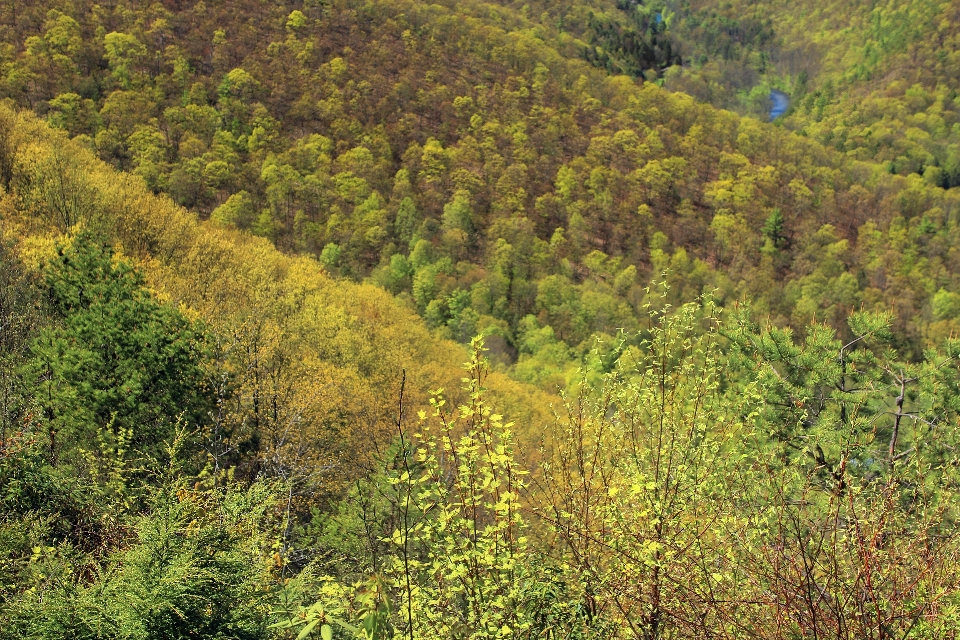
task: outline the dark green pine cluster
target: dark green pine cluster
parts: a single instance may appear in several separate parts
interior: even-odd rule
[[[0,597],[4,638],[260,638],[265,623],[261,578],[245,551],[250,542],[244,531],[267,505],[262,487],[213,493],[196,492],[187,480],[202,471],[201,451],[206,443],[195,431],[206,422],[212,399],[204,367],[207,348],[202,328],[172,307],[156,302],[145,289],[142,274],[115,256],[99,237],[83,232],[62,247],[36,278],[24,269],[8,247],[1,252],[3,286],[0,333],[3,405],[0,462]]]

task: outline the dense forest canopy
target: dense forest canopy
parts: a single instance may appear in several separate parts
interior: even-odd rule
[[[10,0],[0,3],[0,478],[0,638],[311,638],[953,638],[960,627],[960,542],[957,524],[960,402],[960,96],[955,61],[959,16],[953,2],[777,0],[584,0],[421,3],[410,0]],[[768,123],[772,91],[790,103],[785,113]]]
[[[955,3],[921,1],[884,3],[870,2],[801,2],[673,2],[677,39],[689,44],[690,67],[673,70],[667,85],[709,101],[755,114],[763,111],[770,88],[782,89],[792,95],[794,107],[782,124],[854,158],[882,163],[890,173],[922,175],[928,183],[947,188],[960,185],[960,139],[955,125],[960,121],[956,99],[958,92],[958,10]]]
[[[591,335],[635,328],[647,287],[669,269],[676,303],[715,288],[723,304],[745,297],[776,322],[799,328],[818,317],[842,329],[846,314],[860,307],[895,310],[898,335],[917,352],[955,330],[955,196],[914,173],[898,179],[881,164],[858,164],[844,154],[673,94],[590,68],[591,50],[628,60],[631,48],[653,47],[661,68],[681,60],[665,48],[688,9],[639,4],[591,7],[564,3],[543,12],[481,4],[341,3],[102,4],[89,11],[81,4],[20,3],[3,15],[8,49],[4,93],[80,140],[108,162],[142,177],[149,187],[223,225],[250,230],[287,251],[313,253],[331,273],[371,280],[409,303],[431,327],[460,342],[484,332],[501,361],[531,361],[517,370],[524,379],[562,385],[589,350]],[[733,29],[759,48],[775,41],[766,25]]]

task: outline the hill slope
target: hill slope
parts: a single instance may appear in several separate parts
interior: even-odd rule
[[[106,234],[121,254],[140,266],[155,297],[176,306],[208,328],[214,344],[211,375],[224,386],[216,419],[224,435],[223,449],[252,461],[268,470],[310,485],[312,491],[336,495],[343,486],[367,471],[373,457],[393,440],[402,373],[406,371],[405,399],[408,412],[424,407],[429,393],[444,386],[457,402],[466,350],[454,343],[433,338],[417,317],[375,286],[332,280],[312,258],[284,256],[264,240],[202,222],[167,199],[150,194],[137,178],[118,173],[31,115],[0,110],[0,128],[3,132],[3,166],[9,168],[0,221],[5,238],[16,241],[24,258],[35,264],[48,260],[56,242],[79,227]],[[550,398],[494,373],[489,380],[508,410],[532,426],[524,433],[534,442],[549,419]]]
[[[673,31],[675,38],[687,44],[687,69],[673,71],[666,84],[717,104],[740,108],[763,118],[770,88],[782,88],[793,97],[793,108],[784,125],[857,159],[881,162],[892,174],[922,174],[930,184],[947,187],[960,185],[960,140],[955,126],[960,120],[956,98],[958,94],[958,27],[960,20],[955,3],[902,0],[890,3],[860,2],[723,2],[699,0],[667,3],[675,12]]]
[[[674,30],[702,28],[705,51],[729,53],[721,72],[759,63],[779,42],[769,3],[696,6],[698,27],[676,5],[565,1],[550,3],[282,1],[51,2],[5,3],[2,92],[23,109],[0,109],[0,306],[0,638],[388,638],[647,638],[950,637],[960,625],[960,535],[956,506],[960,404],[960,192],[937,188],[933,176],[899,175],[779,127],[735,115],[656,86],[676,81]],[[498,373],[458,343],[483,332]],[[558,400],[516,379],[575,391]]]
[[[406,300],[435,330],[462,341],[479,331],[498,337],[501,358],[530,360],[521,375],[552,383],[590,348],[589,335],[635,327],[647,286],[669,268],[676,301],[716,287],[723,302],[749,297],[760,312],[800,328],[816,316],[842,326],[847,311],[862,306],[896,310],[901,337],[916,346],[954,329],[956,197],[914,178],[891,177],[881,165],[859,164],[818,144],[623,77],[610,77],[580,59],[584,44],[528,9],[474,2],[432,5],[345,1],[321,5],[290,3],[129,4],[96,11],[49,11],[44,2],[23,6],[9,34],[6,92],[95,148],[101,156],[223,225],[249,229],[288,251],[313,253],[335,273],[372,280]],[[592,9],[573,3],[569,14],[582,22]]]

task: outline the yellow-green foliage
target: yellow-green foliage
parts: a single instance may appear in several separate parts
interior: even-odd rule
[[[4,110],[0,115],[4,127],[7,157],[13,168],[13,179],[2,203],[5,237],[19,239],[25,256],[37,264],[48,256],[56,240],[77,224],[106,232],[124,256],[142,267],[155,296],[179,307],[208,327],[215,343],[214,375],[235,390],[222,398],[213,417],[224,451],[254,436],[260,441],[260,463],[267,471],[333,491],[363,472],[368,456],[395,437],[393,421],[402,371],[406,369],[410,407],[425,403],[428,390],[444,386],[457,390],[465,350],[454,343],[434,338],[416,315],[376,286],[332,280],[312,258],[283,256],[265,240],[203,222],[165,198],[150,194],[139,178],[117,172],[31,115]],[[523,417],[534,437],[543,423],[549,401],[541,394],[496,373],[490,380],[512,412]]]
[[[87,10],[85,0],[51,11],[47,0],[18,3],[18,21],[1,32],[9,50],[0,92],[38,112],[114,165],[138,173],[150,187],[218,222],[269,238],[283,250],[314,254],[330,272],[375,283],[413,303],[430,328],[461,342],[484,332],[501,360],[525,359],[521,376],[544,385],[562,384],[590,348],[590,335],[637,328],[648,285],[669,268],[676,303],[717,287],[720,303],[749,297],[758,312],[798,328],[817,317],[840,327],[852,308],[895,309],[900,333],[917,348],[957,329],[957,318],[933,314],[932,294],[960,290],[953,268],[958,196],[935,187],[951,170],[938,141],[953,124],[949,78],[949,64],[912,90],[913,78],[901,87],[925,114],[895,106],[884,126],[864,110],[833,119],[826,83],[835,71],[809,77],[808,95],[794,104],[825,102],[824,118],[798,115],[799,126],[822,126],[827,146],[623,75],[612,76],[582,60],[583,46],[595,36],[617,39],[603,24],[628,11],[663,14],[666,36],[687,34],[693,48],[717,34],[742,31],[751,49],[722,63],[744,73],[743,83],[720,77],[725,88],[764,102],[773,83],[800,84],[798,68],[784,72],[778,65],[817,59],[815,38],[852,52],[879,42],[889,49],[876,63],[903,70],[919,29],[942,13],[939,3],[897,2],[874,9],[867,3],[800,3],[801,13],[788,3],[622,3],[514,3],[341,0],[332,3],[256,2],[152,4],[138,0],[108,10]],[[847,106],[874,108],[854,90]],[[680,86],[675,68],[663,78],[666,87]],[[900,155],[924,165],[901,171]],[[899,178],[872,160],[892,160]],[[915,131],[913,120],[923,115],[930,128]]]
[[[890,345],[889,314],[858,313],[848,318],[853,340],[840,340],[830,328],[815,324],[806,339],[795,341],[789,330],[753,327],[744,315],[721,322],[719,309],[709,299],[651,315],[651,328],[636,348],[627,348],[609,373],[586,380],[577,397],[570,398],[549,435],[550,450],[538,466],[523,468],[512,449],[509,425],[485,407],[481,362],[475,357],[467,384],[471,400],[454,412],[438,399],[433,415],[422,414],[415,441],[405,440],[372,483],[379,490],[332,517],[348,531],[350,510],[384,542],[373,580],[355,577],[333,562],[314,589],[317,601],[286,609],[278,626],[330,634],[335,629],[366,638],[743,638],[781,640],[810,637],[853,638],[952,638],[960,617],[960,537],[956,530],[956,419],[959,414],[958,344],[951,340],[918,364],[900,363]],[[467,421],[464,435],[451,433],[451,416]],[[333,548],[350,553],[339,539]],[[299,585],[316,578],[307,571]]]
[[[716,103],[744,108],[762,117],[768,104],[767,97],[771,87],[787,91],[794,105],[783,124],[855,159],[883,162],[892,173],[922,175],[931,184],[947,187],[960,186],[960,140],[955,126],[960,116],[956,99],[960,44],[955,4],[941,1],[903,0],[880,3],[867,1],[769,0],[761,2],[694,0],[690,2],[670,2],[681,16],[676,25],[676,36],[687,43],[688,68],[671,70],[666,85]],[[752,27],[763,25],[770,35],[761,43],[748,42]],[[734,49],[710,48],[727,40]]]
[[[34,113],[0,106],[0,230],[4,290],[0,300],[0,638],[424,638],[762,638],[954,638],[960,621],[960,538],[957,508],[960,383],[960,198],[956,142],[955,8],[946,2],[584,1],[245,0],[189,2],[23,0],[0,7],[0,94]],[[712,107],[656,84],[756,112],[773,86],[794,91],[795,109],[782,122],[803,135]],[[667,70],[685,33],[705,58]],[[516,380],[572,390],[552,414],[549,396]],[[484,332],[495,374],[476,340],[471,354],[458,344]],[[168,382],[149,399],[139,377]]]

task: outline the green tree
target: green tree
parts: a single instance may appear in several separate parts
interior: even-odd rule
[[[116,32],[112,32],[104,35],[104,44],[105,56],[110,66],[114,78],[121,89],[130,89],[133,85],[135,67],[140,60],[147,55],[146,47],[134,35]]]
[[[134,535],[128,547],[107,559],[91,581],[77,581],[69,570],[34,584],[32,592],[8,606],[0,638],[12,638],[108,640],[122,638],[157,640],[176,638],[213,638],[225,640],[254,640],[268,637],[269,577],[261,550],[266,545],[272,493],[265,485],[257,484],[245,491],[236,488],[222,495],[216,492],[191,491],[176,481],[153,492],[150,513],[130,519]],[[57,550],[39,550],[52,554]]]
[[[48,431],[50,451],[56,456],[77,447],[95,448],[99,437],[127,438],[133,450],[142,455],[158,455],[160,445],[171,436],[177,421],[193,427],[204,423],[208,406],[203,360],[205,347],[203,332],[177,310],[154,300],[146,290],[143,275],[123,261],[114,263],[112,250],[90,233],[80,232],[44,267],[44,288],[57,323],[43,329],[32,342],[32,360],[28,365],[29,375],[38,382],[33,399],[41,406]]]

